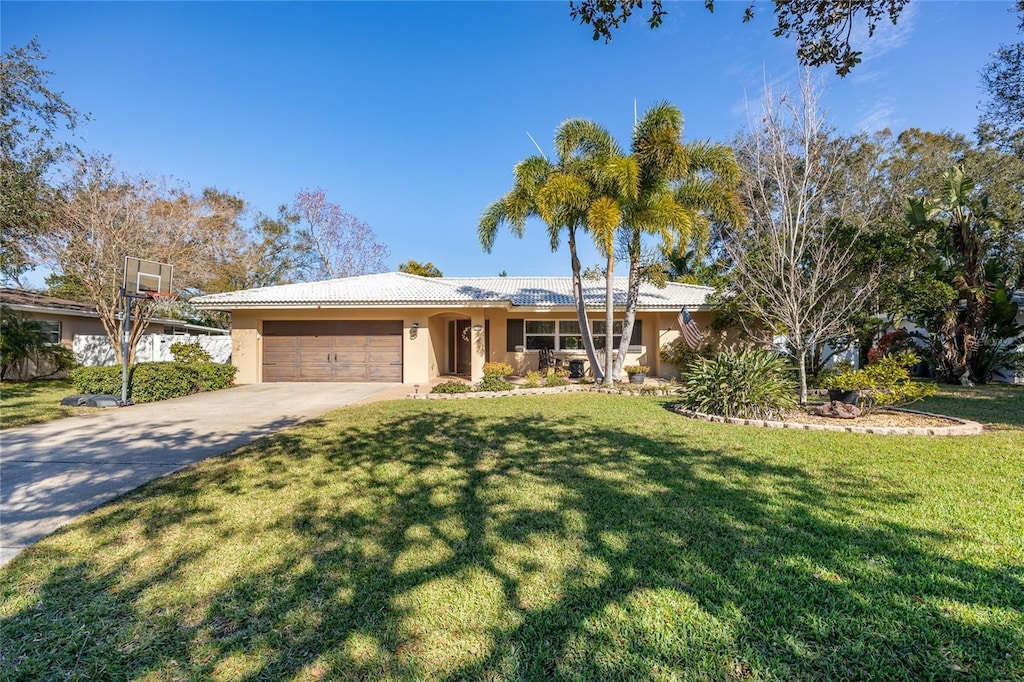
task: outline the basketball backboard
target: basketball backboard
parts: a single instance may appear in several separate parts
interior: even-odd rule
[[[151,297],[155,294],[171,295],[172,277],[172,265],[131,257],[126,257],[125,262],[123,284],[126,296],[137,298]]]

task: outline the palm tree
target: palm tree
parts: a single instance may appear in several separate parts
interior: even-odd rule
[[[937,372],[943,381],[954,382],[962,377],[974,381],[986,382],[989,371],[988,363],[978,363],[978,359],[985,356],[984,350],[993,302],[1001,289],[1006,289],[1006,272],[992,256],[992,233],[999,224],[999,218],[991,208],[987,194],[977,191],[974,181],[966,174],[962,166],[953,166],[944,173],[942,193],[932,199],[913,197],[908,200],[907,219],[912,226],[934,230],[938,241],[940,258],[934,266],[940,279],[950,286],[951,299],[944,305],[938,305],[924,321],[930,329],[930,343]]]
[[[556,145],[560,158],[569,159],[575,174],[585,179],[590,191],[585,219],[585,225],[606,261],[605,333],[603,382],[611,385],[620,371],[613,371],[615,361],[612,350],[614,315],[614,275],[616,234],[622,224],[624,204],[636,200],[639,183],[639,168],[634,158],[624,155],[606,128],[590,121],[575,119],[562,124],[556,136]]]
[[[678,108],[666,102],[651,106],[634,128],[631,156],[639,169],[638,189],[632,200],[624,201],[623,240],[630,263],[623,331],[613,372],[615,376],[621,372],[630,343],[644,267],[642,249],[643,237],[647,235],[661,238],[663,251],[670,252],[689,242],[694,234],[708,233],[711,219],[736,223],[742,219],[743,213],[738,193],[739,167],[730,147],[701,142],[688,144],[682,142],[683,116]]]
[[[559,249],[562,229],[566,229],[571,261],[574,299],[584,347],[597,380],[605,380],[605,373],[598,361],[583,296],[582,270],[577,251],[577,233],[581,230],[590,232],[611,264],[615,231],[621,221],[621,208],[611,194],[622,195],[636,175],[629,172],[632,166],[623,156],[606,130],[593,122],[575,118],[562,122],[556,132],[556,160],[553,164],[544,155],[528,157],[515,166],[513,188],[483,211],[478,227],[478,237],[483,248],[490,253],[499,227],[506,224],[517,237],[523,235],[527,218],[538,217],[547,225],[552,251]],[[613,300],[609,291],[609,307]]]

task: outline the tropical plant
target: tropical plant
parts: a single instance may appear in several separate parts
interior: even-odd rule
[[[683,144],[682,140],[683,116],[678,108],[664,101],[648,109],[634,129],[631,152],[638,169],[639,179],[635,196],[623,198],[624,213],[621,241],[630,263],[622,335],[612,376],[620,372],[629,348],[638,303],[641,281],[650,269],[643,252],[643,237],[648,235],[661,239],[662,254],[678,253],[686,244],[694,244],[699,250],[707,244],[713,219],[733,225],[742,219],[743,213],[738,194],[739,168],[732,150],[725,146],[708,143]]]
[[[36,370],[42,373],[54,373],[69,369],[75,365],[75,360],[72,352],[64,346],[50,343],[42,324],[5,305],[0,305],[0,381],[16,374],[23,374],[30,364],[34,363]]]
[[[559,125],[555,135],[556,158],[552,162],[542,153],[527,158],[515,165],[513,186],[508,192],[485,209],[479,221],[478,236],[484,251],[491,252],[499,226],[507,225],[515,235],[522,237],[528,218],[539,217],[547,226],[552,251],[559,249],[562,229],[566,231],[570,255],[574,298],[585,351],[597,377],[602,379],[604,372],[598,361],[583,295],[582,269],[577,250],[579,232],[594,231],[599,246],[610,244],[611,225],[618,226],[618,218],[614,200],[600,192],[609,183],[619,185],[629,182],[630,164],[622,159],[607,131],[595,123],[580,119],[570,119]]]
[[[945,286],[944,295],[923,303],[917,312],[917,321],[928,330],[931,360],[939,380],[950,383],[959,381],[984,382],[990,379],[1004,348],[1012,348],[1024,341],[1024,329],[1015,323],[1018,306],[1012,299],[1008,286],[1010,278],[1005,263],[994,251],[995,239],[1001,221],[991,208],[988,195],[977,188],[962,166],[953,166],[943,176],[943,193],[933,198],[912,197],[908,200],[907,219],[910,224],[934,231],[938,252],[932,267],[934,275]]]
[[[689,409],[704,413],[731,417],[753,419],[776,419],[796,405],[796,385],[792,378],[790,365],[785,358],[774,353],[761,350],[730,350],[726,349],[712,359],[700,358],[694,362],[683,382],[683,405]]]

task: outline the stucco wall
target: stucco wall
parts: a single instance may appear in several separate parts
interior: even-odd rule
[[[538,367],[537,351],[507,351],[506,324],[509,318],[532,320],[576,320],[575,310],[543,311],[508,311],[500,307],[471,309],[454,308],[387,308],[354,310],[325,308],[277,310],[271,309],[234,311],[232,318],[232,360],[238,368],[236,383],[259,383],[262,379],[262,330],[264,321],[311,320],[401,320],[403,324],[403,383],[419,384],[449,373],[448,326],[451,320],[466,320],[473,326],[488,326],[489,340],[482,331],[472,331],[472,381],[482,378],[482,365],[487,360],[507,362],[520,374]],[[641,351],[628,354],[625,364],[649,365],[651,376],[673,376],[675,369],[660,362],[659,353],[660,346],[678,339],[679,331],[675,313],[640,313],[637,318],[643,322]],[[704,327],[710,320],[710,314],[698,312],[693,317]],[[603,311],[594,311],[590,316],[591,321],[603,318]],[[571,357],[585,360],[585,354],[581,351]],[[485,356],[485,344],[488,340],[490,358]],[[414,323],[419,325],[414,334],[411,328]]]

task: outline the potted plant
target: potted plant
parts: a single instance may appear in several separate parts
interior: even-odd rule
[[[859,391],[864,388],[862,377],[857,371],[851,369],[827,376],[822,382],[822,387],[827,390],[830,401],[837,401],[856,405],[860,399]]]
[[[645,380],[646,375],[649,370],[648,366],[638,365],[631,365],[624,368],[629,378],[629,383],[639,384],[643,384]]]

